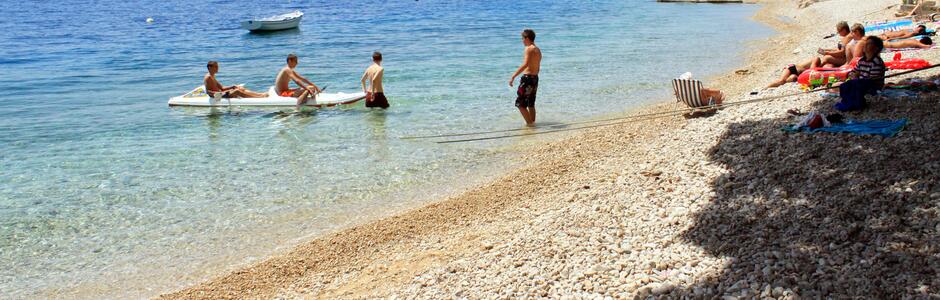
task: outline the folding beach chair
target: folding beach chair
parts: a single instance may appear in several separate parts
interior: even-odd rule
[[[693,112],[698,111],[706,111],[713,110],[715,103],[714,99],[701,99],[702,82],[697,80],[687,79],[673,79],[672,83],[674,88],[674,92],[677,100],[676,105],[678,109],[678,103],[681,102],[693,109]]]

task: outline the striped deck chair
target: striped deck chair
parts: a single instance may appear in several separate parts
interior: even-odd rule
[[[710,106],[715,104],[713,99],[701,99],[702,82],[697,80],[687,79],[673,79],[672,83],[674,88],[675,95],[677,99],[676,106],[680,101],[694,110],[711,110]]]

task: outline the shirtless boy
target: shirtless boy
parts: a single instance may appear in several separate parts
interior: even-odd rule
[[[317,94],[321,92],[321,89],[294,70],[298,63],[298,57],[293,54],[289,54],[287,58],[287,65],[280,70],[276,78],[275,86],[275,90],[278,95],[284,97],[293,97],[297,98],[297,109],[299,110],[301,105],[305,104],[308,96],[316,97]],[[290,89],[289,84],[292,80],[300,88]]]
[[[846,63],[845,45],[849,44],[853,39],[850,28],[847,22],[843,21],[836,25],[837,32],[841,39],[836,49],[819,49],[818,52],[822,57],[813,60],[811,68],[821,67],[831,67],[840,66]]]
[[[863,51],[863,47],[862,42],[865,37],[866,32],[864,27],[862,24],[857,23],[852,26],[850,37],[851,35],[852,39],[846,44],[845,51],[846,63],[850,62],[856,58],[861,56]]]
[[[522,65],[514,72],[509,81],[509,86],[512,87],[516,77],[520,74],[522,74],[517,92],[516,106],[519,110],[528,126],[533,126],[536,119],[536,113],[535,104],[538,85],[538,74],[540,70],[540,64],[542,57],[540,49],[536,46],[534,42],[536,35],[534,31],[530,29],[525,29],[521,34],[522,38],[522,42],[525,47]]]
[[[218,61],[209,61],[207,64],[208,73],[204,77],[204,86],[207,94],[212,97],[217,93],[223,93],[222,98],[260,98],[267,97],[269,94],[254,92],[239,86],[224,86],[215,78],[215,74],[218,72],[219,66]]]
[[[384,109],[388,108],[389,104],[384,94],[384,90],[382,85],[382,81],[384,73],[384,69],[381,65],[382,61],[382,54],[376,50],[372,56],[373,64],[369,66],[362,76],[361,81],[362,90],[367,94],[365,106],[368,107],[378,107]],[[367,89],[367,80],[369,82],[369,86]]]

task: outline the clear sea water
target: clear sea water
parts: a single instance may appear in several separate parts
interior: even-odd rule
[[[506,172],[527,147],[559,136],[446,145],[398,138],[405,136],[521,127],[507,80],[521,59],[520,29],[531,27],[538,31],[537,43],[544,53],[538,104],[541,124],[565,123],[621,113],[638,105],[670,100],[668,80],[688,70],[701,77],[737,67],[748,40],[769,36],[771,30],[748,19],[759,6],[665,4],[648,1],[337,1],[62,1],[0,1],[0,128],[0,298],[134,298],[155,296],[257,260],[308,238],[435,200]],[[255,90],[266,90],[289,52],[301,56],[299,71],[330,91],[354,91],[374,49],[385,53],[386,90],[393,107],[387,111],[371,110],[359,105],[321,110],[307,115],[290,115],[262,109],[209,110],[168,108],[166,100],[199,85],[208,59],[221,61],[220,80],[225,84],[243,83]],[[306,14],[300,29],[268,34],[250,34],[238,27],[239,20],[299,10]]]

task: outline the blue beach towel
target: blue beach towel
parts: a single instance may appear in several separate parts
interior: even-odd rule
[[[885,137],[893,137],[902,130],[908,123],[907,118],[895,121],[889,120],[874,120],[853,122],[851,121],[845,123],[833,124],[829,127],[824,127],[813,129],[809,129],[808,127],[794,128],[791,126],[784,127],[783,130],[787,132],[801,132],[814,133],[818,132],[841,133],[848,133],[860,135],[879,135]]]
[[[865,27],[865,31],[868,32],[883,30],[897,30],[903,27],[914,27],[914,22],[909,19],[904,20],[899,20],[881,23],[873,24]]]

